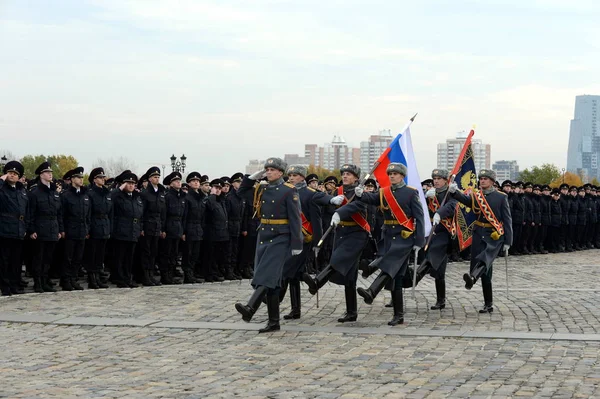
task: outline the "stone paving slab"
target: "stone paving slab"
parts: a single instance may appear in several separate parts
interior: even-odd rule
[[[121,318],[99,317],[69,317],[60,319],[54,322],[54,324],[100,326],[120,326],[141,327],[150,325],[158,322],[158,320],[147,320],[131,318]]]

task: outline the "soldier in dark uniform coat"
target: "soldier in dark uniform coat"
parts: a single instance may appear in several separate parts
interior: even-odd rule
[[[153,274],[157,259],[159,244],[160,240],[166,238],[166,201],[165,197],[166,191],[165,187],[159,184],[160,176],[160,169],[154,165],[146,172],[149,182],[146,189],[140,192],[144,210],[142,229],[142,237],[140,241],[140,250],[143,279],[144,285],[160,285],[161,283],[153,279]],[[161,274],[161,281],[168,283],[171,281],[167,276]]]
[[[580,186],[577,191],[578,191],[578,195],[577,199],[578,203],[577,224],[577,243],[578,247],[577,249],[581,250],[586,249],[586,227],[588,223],[589,209],[588,199],[585,196],[585,186]]]
[[[229,234],[227,210],[224,196],[222,196],[222,189],[224,184],[221,179],[213,179],[210,184],[211,190],[206,203],[206,224],[205,235],[209,242],[208,273],[206,277],[206,282],[212,282],[216,281],[220,282],[224,281],[226,277],[233,279],[231,275],[225,276],[228,259]]]
[[[334,238],[334,234],[329,234],[323,243],[317,257],[317,268],[320,272],[325,266],[329,264],[333,248]],[[327,204],[322,207],[322,226],[324,232],[331,225],[331,219],[337,208],[337,206],[332,204]],[[325,193],[333,197],[337,195],[336,191],[338,186],[338,179],[334,176],[327,176],[324,181]]]
[[[548,254],[547,245],[548,228],[550,225],[551,212],[550,208],[551,198],[550,194],[551,188],[547,185],[541,186],[542,192],[539,198],[541,219],[541,224],[539,228],[539,233],[538,235],[536,249],[542,254]]]
[[[455,210],[457,203],[454,199],[448,196],[443,206],[441,206],[447,193],[449,172],[445,169],[437,168],[432,171],[433,188],[427,191],[426,195],[428,204],[429,216],[432,222],[433,236],[425,254],[425,258],[421,263],[417,271],[417,282],[426,274],[430,274],[435,279],[436,295],[437,299],[435,304],[431,306],[431,310],[445,309],[446,295],[445,273],[448,261],[448,253],[450,252],[453,238],[456,234],[454,220]]]
[[[100,276],[103,266],[107,242],[110,237],[113,214],[112,200],[110,196],[110,190],[104,185],[106,177],[103,168],[99,167],[92,170],[89,176],[90,187],[87,193],[90,201],[91,211],[90,227],[89,238],[85,248],[84,259],[85,266],[88,273],[88,287],[92,289],[105,288],[109,288],[102,280]]]
[[[238,193],[243,177],[243,173],[236,173],[231,176],[231,185],[229,191],[226,196],[226,206],[228,218],[228,226],[230,239],[228,251],[229,255],[228,266],[232,276],[236,279],[242,279],[242,272],[239,261],[239,256],[241,236],[242,232],[241,227],[246,206],[244,198]]]
[[[253,275],[254,263],[254,257],[256,250],[256,246],[258,233],[258,229],[260,224],[260,218],[256,217],[253,203],[244,199],[245,209],[241,227],[242,235],[240,257],[239,261],[243,279],[244,278],[251,279]]]
[[[548,244],[547,249],[552,253],[556,253],[560,252],[560,231],[562,220],[562,205],[560,199],[560,191],[556,188],[551,191],[550,214],[550,221],[548,229]]]
[[[291,256],[297,256],[302,252],[303,244],[302,226],[300,212],[300,202],[297,189],[291,184],[283,182],[283,175],[287,166],[285,162],[278,158],[268,158],[264,166],[264,171],[260,171],[244,179],[240,188],[239,193],[254,204],[257,214],[261,217],[255,261],[255,268],[252,285],[255,289],[247,304],[235,303],[236,310],[241,313],[244,321],[249,322],[258,308],[262,299],[266,296],[269,320],[265,328],[259,330],[259,333],[280,330],[279,317],[279,291],[281,284],[284,263]],[[255,185],[256,181],[265,175],[268,183],[264,185]]]
[[[576,186],[571,186],[569,190],[569,197],[568,195],[569,202],[568,215],[569,227],[569,231],[567,237],[567,245],[566,252],[571,252],[580,249],[578,243],[578,234],[577,227],[579,208],[579,204]]]
[[[324,205],[330,203],[334,205],[341,205],[333,215],[331,221],[331,225],[338,228],[334,237],[333,251],[328,265],[313,279],[309,274],[304,274],[303,280],[309,287],[309,292],[313,295],[328,281],[345,286],[346,313],[337,321],[341,323],[357,320],[357,307],[356,284],[358,276],[358,262],[369,237],[370,229],[367,220],[368,216],[366,204],[358,200],[355,195],[355,191],[360,175],[360,168],[355,165],[345,164],[340,169],[343,185],[337,189],[338,196],[323,195],[320,204]]]
[[[52,181],[52,170],[48,162],[44,162],[34,171],[39,177],[39,182],[29,194],[29,207],[28,234],[34,242],[33,246],[32,273],[34,277],[34,292],[55,292],[48,278],[48,273],[53,257],[56,244],[64,231],[60,197],[56,190],[56,186]]]
[[[533,192],[533,183],[527,182],[524,185],[524,192],[522,197],[524,206],[524,218],[525,224],[523,225],[522,244],[522,253],[528,256],[531,252],[529,246],[532,238],[535,234],[535,230],[534,211],[532,200]]]
[[[484,306],[480,313],[493,312],[492,271],[492,263],[502,249],[506,254],[512,243],[512,222],[507,195],[494,189],[492,184],[496,179],[496,173],[492,170],[482,169],[479,174],[479,189],[468,195],[459,192],[455,182],[449,186],[450,194],[460,202],[469,207],[478,215],[472,237],[470,273],[464,274],[465,288],[470,289],[481,276],[484,301]]]
[[[540,252],[537,246],[538,242],[538,239],[541,234],[541,217],[540,192],[541,186],[537,184],[533,184],[532,191],[529,195],[530,200],[532,205],[533,223],[531,233],[529,237],[528,244],[528,248],[531,254],[539,254]]]
[[[28,197],[24,185],[18,180],[23,176],[24,168],[22,164],[17,161],[10,161],[3,167],[3,174],[0,178],[0,289],[3,296],[24,293],[23,289],[20,285],[21,279],[21,257],[24,239],[27,232],[27,217]]]
[[[65,174],[71,180],[71,184],[64,190],[61,196],[62,216],[63,216],[65,247],[63,268],[61,278],[61,286],[64,291],[83,290],[83,287],[77,282],[78,273],[81,268],[86,240],[89,234],[91,221],[91,205],[89,197],[87,193],[88,188],[83,185],[83,177],[84,167],[79,167],[69,171]]]
[[[377,205],[384,210],[384,247],[381,257],[374,261],[381,272],[368,289],[359,287],[357,291],[367,304],[372,304],[373,300],[386,284],[393,279],[392,300],[394,311],[394,316],[388,324],[392,325],[403,324],[403,298],[402,294],[403,280],[408,268],[408,261],[413,250],[418,252],[424,244],[424,220],[423,210],[419,197],[418,189],[407,186],[404,181],[407,174],[406,166],[399,163],[390,163],[387,168],[387,173],[390,179],[391,186],[381,189],[379,193],[364,193],[361,186],[354,190],[361,202],[373,205]],[[387,200],[390,193],[394,200]]]
[[[111,197],[113,205],[114,213],[111,235],[113,239],[114,252],[115,276],[111,278],[119,288],[134,288],[138,286],[133,281],[132,269],[135,247],[142,232],[142,218],[144,213],[142,196],[134,189],[136,188],[137,176],[131,172],[123,174],[122,178],[123,182],[120,187],[111,193]]]
[[[561,207],[561,213],[560,236],[560,251],[566,251],[569,231],[569,208],[570,204],[569,195],[569,184],[564,183],[559,186],[560,192],[560,196],[559,200]]]
[[[513,184],[510,180],[506,180],[501,184],[502,191],[508,195],[509,205],[512,217],[513,233],[513,241],[514,245],[510,248],[509,253],[512,255],[520,255],[521,253],[520,242],[524,219],[523,201],[520,192],[522,188],[522,182],[519,187],[519,182]]]
[[[299,255],[289,258],[284,265],[283,272],[282,293],[285,293],[285,287],[289,285],[291,308],[291,312],[283,317],[285,319],[297,319],[301,317],[301,299],[300,284],[303,274],[306,270],[306,264],[309,258],[313,253],[313,249],[322,237],[321,207],[315,202],[315,198],[323,197],[323,194],[308,186],[305,180],[307,173],[307,168],[301,165],[290,165],[287,170],[287,174],[289,178],[288,183],[294,185],[298,192],[300,200],[302,227],[302,231],[304,239],[302,251]],[[279,296],[283,299],[283,294]]]
[[[186,194],[181,190],[181,182],[182,176],[180,172],[175,171],[165,177],[163,181],[163,185],[168,188],[165,194],[166,217],[165,222],[165,238],[159,241],[159,266],[161,274],[161,279],[163,284],[175,284],[174,276],[179,248],[179,244],[183,236],[186,216],[185,212],[186,206],[185,198]]]
[[[196,278],[194,274],[195,266],[199,261],[201,246],[203,238],[203,228],[206,205],[206,198],[199,190],[200,186],[201,176],[198,172],[190,172],[186,178],[189,188],[187,195],[185,197],[186,215],[184,229],[184,235],[185,239],[183,248],[182,265],[184,273],[184,284],[197,283],[204,282],[204,279]]]
[[[596,197],[595,191],[596,191],[594,186],[588,183],[587,185],[584,185],[586,194],[585,196],[588,202],[588,214],[586,232],[586,247],[589,249],[594,248],[595,229],[597,224],[598,218],[595,199]]]

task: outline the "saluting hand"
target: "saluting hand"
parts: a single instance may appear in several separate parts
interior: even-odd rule
[[[7,177],[7,174],[3,174],[5,175],[0,176],[0,180],[1,180],[5,181]]]
[[[31,234],[30,237],[31,239],[36,240],[37,238],[37,232],[36,234],[35,232]]]

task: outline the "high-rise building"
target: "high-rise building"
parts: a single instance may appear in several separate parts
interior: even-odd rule
[[[335,135],[332,141],[321,147],[316,144],[305,144],[305,158],[310,164],[332,170],[338,169],[345,163],[358,163],[360,160],[360,149],[350,148],[342,136]]]
[[[246,165],[245,169],[245,173],[248,174],[252,174],[264,169],[265,160],[261,160],[255,159],[249,161],[248,165]]]
[[[600,169],[598,165],[600,156],[600,133],[598,130],[598,116],[600,113],[600,96],[594,95],[581,95],[576,97],[575,104],[574,117],[571,121],[570,128],[567,161],[567,170],[579,175],[583,175],[585,180],[590,180],[594,178],[600,178]]]
[[[505,180],[517,181],[519,173],[519,167],[516,160],[501,160],[496,162],[492,165],[492,169],[496,172],[497,180],[501,183]]]
[[[450,171],[454,168],[455,163],[459,156],[463,146],[467,139],[468,133],[464,131],[458,133],[454,139],[447,139],[445,143],[439,143],[437,146],[437,167],[446,169]],[[491,161],[491,147],[489,144],[485,144],[479,139],[472,139],[471,146],[473,151],[476,170],[478,171],[482,169],[490,169]]]
[[[368,141],[361,142],[359,151],[360,157],[359,164],[363,173],[368,173],[381,154],[384,152],[393,140],[391,130],[381,130],[378,134],[369,137]]]
[[[284,161],[289,165],[300,165],[307,166],[307,167],[311,164],[310,162],[310,158],[306,157],[302,157],[298,154],[284,154]]]

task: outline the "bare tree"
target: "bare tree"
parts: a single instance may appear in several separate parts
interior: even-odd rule
[[[114,177],[118,175],[125,170],[130,170],[135,172],[137,165],[130,159],[122,156],[117,158],[112,158],[114,157],[103,159],[99,158],[93,163],[93,167],[100,167],[104,168],[105,174],[109,177]]]

